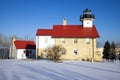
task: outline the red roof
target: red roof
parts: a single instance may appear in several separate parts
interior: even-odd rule
[[[52,35],[52,29],[38,29],[36,34],[37,36],[42,35]]]
[[[99,35],[95,27],[96,26],[90,27],[92,28],[84,27],[81,25],[55,25],[54,24],[53,29],[50,30],[46,29],[42,30],[44,29],[38,29],[36,35],[38,36],[43,35],[47,35],[45,34],[50,35],[53,37],[57,38],[61,37],[70,38],[74,38],[72,37],[77,38],[77,37],[80,38],[95,38],[99,37]]]
[[[14,43],[17,49],[35,49],[36,47],[35,43],[33,42],[35,41],[25,40],[15,40]]]

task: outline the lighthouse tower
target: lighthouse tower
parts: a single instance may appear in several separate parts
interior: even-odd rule
[[[92,11],[87,8],[87,9],[82,12],[84,13],[80,16],[80,20],[82,23],[84,28],[85,27],[93,27],[93,22],[95,18],[95,17],[92,13]]]

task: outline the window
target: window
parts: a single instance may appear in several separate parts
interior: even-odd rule
[[[90,44],[90,39],[88,38],[86,38],[86,44]]]
[[[25,49],[24,52],[25,53],[26,53]]]
[[[65,55],[66,51],[66,49],[64,47],[62,50],[62,54]]]
[[[78,39],[76,37],[74,40],[74,43],[78,43]]]
[[[44,43],[48,43],[48,38],[47,35],[44,39]]]
[[[63,37],[61,40],[64,45],[65,43],[65,39]]]
[[[25,50],[23,51],[27,58],[28,57],[32,54],[32,51],[30,50]]]
[[[78,53],[78,49],[74,49],[74,54],[77,55]]]

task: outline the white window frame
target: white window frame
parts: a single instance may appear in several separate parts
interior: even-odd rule
[[[86,38],[86,44],[90,44],[90,38]]]
[[[74,55],[78,55],[78,49],[76,47],[74,50]]]

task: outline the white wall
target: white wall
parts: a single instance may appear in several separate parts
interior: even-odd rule
[[[35,59],[36,50],[34,49],[17,49],[15,53],[15,59],[27,59],[26,54],[23,52],[26,50],[31,50],[32,51],[31,56],[32,54]]]
[[[86,27],[92,27],[93,25],[93,21],[91,20],[84,20],[83,22],[83,26]]]
[[[51,46],[55,44],[55,40],[50,36],[36,36],[36,48],[45,48],[49,46]]]
[[[26,59],[26,55],[24,53],[25,49],[17,49],[16,52],[16,59]]]

